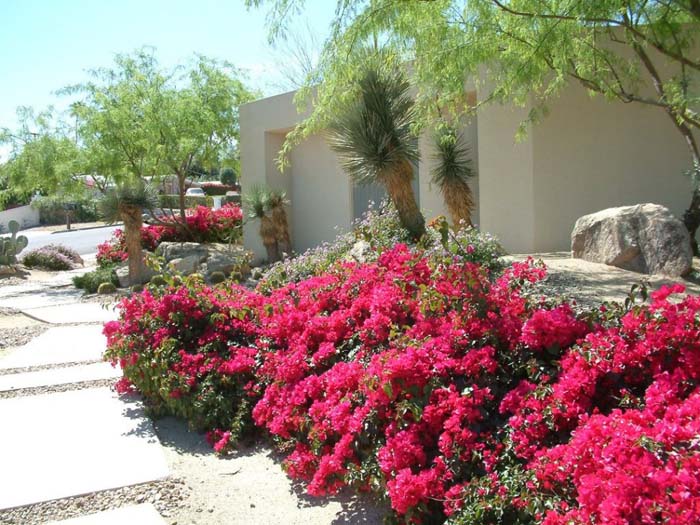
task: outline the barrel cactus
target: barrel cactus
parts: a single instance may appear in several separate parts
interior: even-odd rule
[[[17,256],[21,251],[27,247],[28,243],[27,237],[22,235],[17,235],[20,229],[20,225],[17,221],[13,220],[8,223],[8,228],[11,234],[10,236],[6,236],[0,237],[0,265],[9,266],[17,263]]]

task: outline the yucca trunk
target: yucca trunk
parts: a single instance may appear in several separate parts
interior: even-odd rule
[[[273,221],[268,215],[263,215],[260,219],[260,235],[267,252],[269,263],[273,263],[279,260],[279,251],[276,236],[276,229]]]
[[[283,204],[272,208],[272,219],[275,229],[275,237],[279,247],[280,255],[283,253],[290,255],[292,250],[287,215]]]
[[[129,281],[131,285],[140,284],[144,283],[144,275],[143,254],[141,238],[142,218],[142,209],[138,207],[122,205],[120,211],[121,216],[124,223],[125,241],[128,257]]]
[[[407,161],[403,161],[393,170],[383,177],[383,181],[389,196],[398,212],[401,223],[409,232],[414,241],[419,240],[425,233],[425,220],[417,204],[412,185],[413,172],[412,165]]]
[[[474,208],[474,204],[473,195],[468,184],[462,180],[454,180],[446,181],[441,187],[442,194],[451,216],[455,230],[459,230],[464,225],[472,227],[471,214]]]

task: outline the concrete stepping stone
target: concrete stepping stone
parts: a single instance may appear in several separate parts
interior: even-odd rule
[[[145,417],[141,403],[133,398],[121,398],[107,388],[98,388],[0,400],[0,420],[9,423],[0,438],[0,464],[3,472],[0,478],[0,509],[4,509],[163,479],[169,475],[167,463],[150,421]]]
[[[74,288],[68,289],[51,289],[33,290],[8,297],[0,298],[0,307],[10,307],[20,310],[44,307],[49,306],[55,306],[74,303],[78,303],[82,295],[81,291]]]
[[[116,509],[65,520],[49,522],[49,525],[123,525],[127,524],[138,525],[165,525],[165,522],[152,504],[139,504],[141,505],[128,506]]]
[[[119,317],[113,307],[105,308],[100,304],[96,303],[79,303],[77,304],[67,304],[56,306],[51,306],[23,309],[22,312],[41,321],[51,324],[92,323],[113,321]]]
[[[86,365],[73,366],[55,369],[49,369],[23,373],[0,375],[0,392],[22,389],[60,385],[107,379],[115,379],[121,377],[122,373],[120,368],[114,367],[109,363],[94,363]]]
[[[102,326],[96,325],[55,327],[48,330],[25,345],[16,349],[0,360],[0,369],[19,368],[77,362],[100,360],[106,347],[106,339],[102,334]]]

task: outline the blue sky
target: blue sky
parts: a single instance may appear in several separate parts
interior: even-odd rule
[[[275,84],[279,82],[274,60],[275,52],[268,43],[265,22],[267,8],[248,11],[240,0],[0,0],[0,128],[16,126],[15,110],[18,105],[28,105],[40,109],[52,104],[59,108],[67,106],[66,100],[51,93],[57,89],[86,79],[85,69],[111,65],[114,54],[131,51],[144,45],[155,46],[161,64],[168,66],[187,61],[196,53],[228,61],[249,71],[250,84],[268,94],[276,93]],[[307,24],[323,39],[327,33],[335,4],[333,0],[307,0],[304,14],[293,22],[299,25]]]

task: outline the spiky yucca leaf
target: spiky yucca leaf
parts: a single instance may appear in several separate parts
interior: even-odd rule
[[[242,199],[243,205],[247,213],[250,218],[263,218],[268,210],[270,209],[270,201],[271,193],[269,189],[263,185],[256,184],[252,186],[244,192]]]
[[[475,207],[473,196],[467,180],[473,175],[469,153],[469,146],[460,133],[453,129],[448,128],[441,131],[435,136],[435,153],[433,157],[435,165],[431,172],[432,182],[438,185],[443,195],[444,200],[452,216],[453,226],[458,229],[463,225],[472,226],[471,215]]]
[[[462,134],[453,129],[447,129],[437,134],[435,138],[435,152],[433,156],[435,164],[431,172],[432,182],[441,187],[446,183],[457,180],[462,181],[466,183],[473,175],[471,163],[469,143],[467,143]]]
[[[107,191],[99,204],[100,213],[105,220],[110,223],[119,221],[123,219],[122,215],[124,208],[128,208],[144,210],[152,210],[158,206],[158,199],[157,192],[152,186],[139,179],[124,182]]]
[[[329,126],[328,139],[331,148],[339,155],[341,164],[345,171],[358,183],[383,182],[398,165],[406,161],[413,162],[419,159],[418,147],[410,128],[415,118],[414,103],[409,94],[410,85],[401,71],[392,69],[385,71],[370,66],[360,79],[358,89],[359,95],[357,101],[346,108]]]

